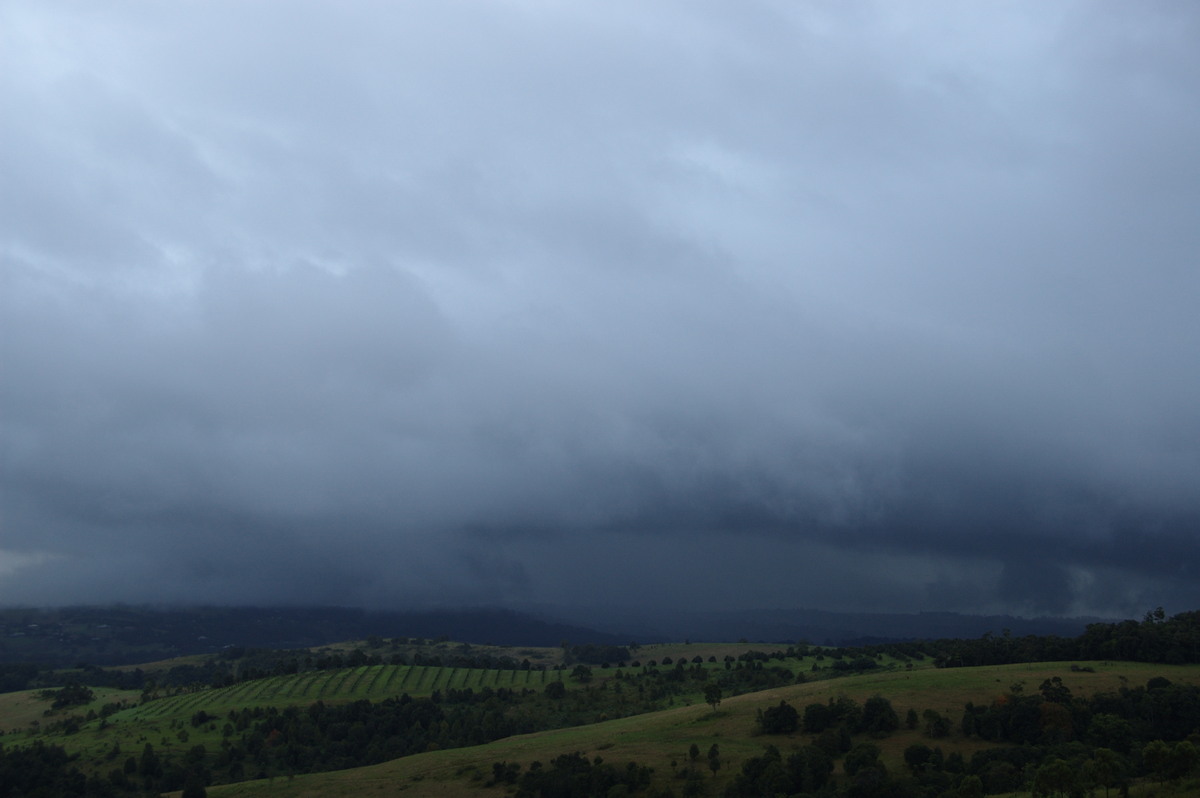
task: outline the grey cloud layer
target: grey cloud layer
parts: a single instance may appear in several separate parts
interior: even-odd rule
[[[1065,612],[1135,612],[1158,603],[1195,605],[1200,517],[1200,370],[1196,369],[1200,186],[1199,15],[1181,5],[1052,5],[588,4],[549,8],[515,3],[324,6],[235,3],[171,8],[9,5],[0,11],[0,334],[3,458],[0,601],[201,600],[695,602],[698,583],[714,602]]]

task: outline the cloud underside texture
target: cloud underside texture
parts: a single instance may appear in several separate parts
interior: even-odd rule
[[[54,7],[16,2],[0,12],[0,450],[0,601],[307,601],[377,605],[413,602],[813,606],[867,609],[1125,613],[1200,605],[1200,368],[1200,224],[1200,14],[1188,4],[962,4],[418,3],[403,6],[231,3]]]

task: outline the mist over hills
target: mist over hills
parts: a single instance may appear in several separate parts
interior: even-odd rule
[[[129,664],[192,654],[208,654],[230,647],[297,649],[371,637],[443,639],[474,643],[525,646],[556,646],[562,641],[608,643],[629,642],[629,638],[500,609],[479,608],[408,611],[377,611],[340,607],[180,607],[89,606],[45,609],[13,608],[0,610],[0,662],[35,662],[69,665],[79,661],[100,665]]]
[[[775,609],[771,610],[681,613],[642,608],[638,612],[567,609],[532,613],[498,608],[452,608],[392,611],[337,607],[183,607],[85,606],[46,609],[10,608],[0,610],[0,662],[87,663],[102,665],[128,664],[185,655],[214,653],[228,647],[302,648],[367,637],[444,639],[470,643],[518,646],[557,646],[561,644],[621,644],[687,640],[700,641],[805,642],[838,645],[918,639],[975,638],[989,632],[994,634],[1074,636],[1083,632],[1090,619],[960,615],[952,613],[884,614]]]
[[[573,610],[568,615],[583,624],[610,631],[623,630],[638,637],[677,640],[740,640],[776,642],[801,640],[824,645],[848,645],[921,639],[976,638],[988,633],[1002,635],[1006,630],[1015,636],[1044,635],[1071,637],[1082,633],[1089,623],[1113,620],[1093,617],[1043,617],[1029,618],[1006,615],[969,615],[950,612],[891,613],[840,612],[812,609],[775,609],[680,612],[659,611],[651,606],[634,610]]]

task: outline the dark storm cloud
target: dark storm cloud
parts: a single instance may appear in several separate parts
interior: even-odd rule
[[[1200,523],[1200,323],[1200,225],[1199,14],[1176,4],[1013,4],[1000,8],[890,4],[578,4],[552,8],[514,2],[344,6],[237,3],[166,7],[9,4],[0,13],[0,333],[0,446],[3,450],[0,601],[137,600],[698,604],[1125,613],[1160,604],[1195,607]]]

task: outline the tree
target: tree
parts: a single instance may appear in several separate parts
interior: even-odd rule
[[[721,766],[720,756],[718,744],[714,743],[707,752],[708,765],[713,774],[716,779],[716,775]]]
[[[960,798],[983,798],[984,794],[984,789],[982,779],[976,775],[968,775],[963,777],[956,794]]]
[[[1125,768],[1121,756],[1113,750],[1106,748],[1098,748],[1094,754],[1093,770],[1097,783],[1105,788],[1105,796],[1108,798],[1110,788],[1119,785],[1123,780]]]
[[[139,764],[139,773],[144,776],[152,778],[161,776],[162,772],[162,767],[159,759],[151,744],[147,742],[144,747],[142,755]]]
[[[762,713],[761,724],[763,732],[769,734],[787,734],[796,731],[799,725],[799,713],[785,701],[781,700],[779,706],[769,708]]]
[[[1069,704],[1072,696],[1070,689],[1063,684],[1061,677],[1056,676],[1049,679],[1044,680],[1039,689],[1045,701],[1060,704]]]
[[[787,771],[793,783],[794,789],[799,792],[816,792],[825,786],[834,769],[833,758],[819,747],[809,745],[802,748],[787,759]]]
[[[53,699],[52,708],[57,709],[85,705],[93,701],[95,697],[91,689],[77,682],[73,682],[56,691],[52,690],[43,691],[41,695],[45,698]]]
[[[883,736],[898,729],[900,724],[899,718],[892,705],[888,699],[878,695],[870,698],[864,704],[858,729],[879,736]]]
[[[931,709],[926,709],[922,714],[926,723],[925,730],[925,734],[932,738],[943,738],[949,736],[951,729],[951,725],[950,721],[935,710]]]
[[[851,730],[856,729],[859,725],[862,715],[862,707],[852,699],[846,696],[840,696],[835,700],[831,702],[831,709],[840,724]]]
[[[885,769],[881,763],[876,765],[860,768],[851,778],[851,783],[844,794],[849,798],[886,798],[892,794],[890,782]]]
[[[829,705],[821,703],[811,703],[805,707],[803,718],[803,726],[805,733],[818,734],[830,727],[837,721],[833,710]]]
[[[1191,742],[1185,740],[1176,743],[1171,750],[1168,767],[1168,774],[1172,781],[1181,779],[1191,774],[1200,762],[1200,753]]]
[[[1154,740],[1146,745],[1143,749],[1142,754],[1146,766],[1154,775],[1160,784],[1165,781],[1170,769],[1171,749],[1163,740]]]
[[[1095,744],[1103,748],[1111,749],[1122,754],[1127,754],[1131,751],[1134,735],[1133,728],[1129,721],[1117,715],[1108,713],[1099,713],[1093,716],[1088,731],[1088,735]]]
[[[689,758],[690,762],[695,763],[699,757],[700,751],[698,746],[696,743],[692,743],[689,748]]]
[[[1075,773],[1072,767],[1062,759],[1052,758],[1040,766],[1036,773],[1032,792],[1036,796],[1042,796],[1067,795],[1075,785]]]
[[[715,683],[707,683],[704,688],[704,698],[706,703],[710,705],[715,713],[722,700],[722,691],[720,686]]]
[[[197,780],[191,779],[181,793],[181,798],[206,798],[207,793],[203,784]]]
[[[879,747],[869,743],[860,743],[847,753],[843,762],[843,768],[848,776],[853,776],[858,772],[866,768],[877,766],[880,753]]]
[[[904,761],[914,775],[916,775],[925,769],[925,766],[933,760],[934,750],[924,744],[916,743],[907,747],[904,752]]]
[[[553,699],[560,699],[564,697],[566,692],[565,685],[560,681],[552,681],[547,684],[544,692],[547,697]]]

